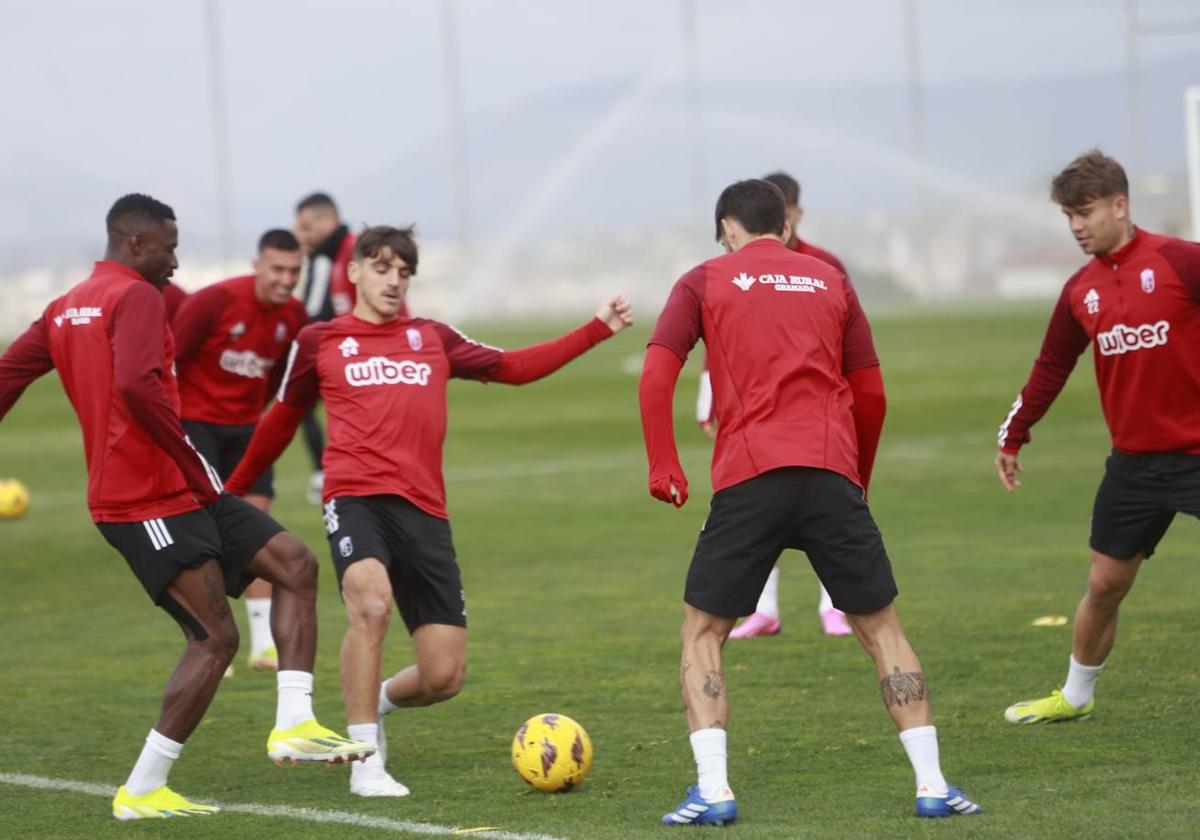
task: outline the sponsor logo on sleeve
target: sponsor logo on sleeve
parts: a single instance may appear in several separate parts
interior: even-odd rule
[[[1167,345],[1170,325],[1165,319],[1152,324],[1144,324],[1139,326],[1115,325],[1111,330],[1097,334],[1096,341],[1102,355],[1106,356],[1119,355],[1134,351]]]
[[[1156,286],[1154,269],[1147,268],[1141,271],[1140,275],[1141,287],[1142,291],[1148,294],[1153,292]]]
[[[1088,314],[1098,314],[1100,305],[1100,296],[1096,290],[1092,287],[1086,294],[1084,298],[1084,303]]]
[[[393,385],[400,384],[426,386],[432,370],[430,364],[414,362],[409,360],[394,361],[383,356],[375,356],[361,362],[348,363],[345,367],[346,380],[351,386],[360,387],[376,385]]]
[[[348,337],[337,346],[344,358],[352,357],[357,355],[359,351],[359,343],[352,337]]]
[[[827,291],[827,284],[821,279],[801,275],[761,274],[756,277],[743,272],[732,278],[732,282],[743,291],[748,291],[755,285],[763,285],[772,287],[776,292],[790,292],[813,293],[820,291]]]
[[[83,325],[90,324],[92,320],[102,317],[102,307],[70,307],[54,318],[55,326],[61,328],[64,324],[75,325]]]

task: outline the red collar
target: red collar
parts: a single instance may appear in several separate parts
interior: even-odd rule
[[[1140,246],[1144,237],[1143,237],[1141,229],[1135,226],[1133,235],[1130,241],[1125,245],[1119,249],[1097,258],[1110,267],[1117,267],[1126,262]]]

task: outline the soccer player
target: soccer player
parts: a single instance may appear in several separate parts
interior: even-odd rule
[[[317,192],[304,197],[296,206],[295,231],[304,253],[303,283],[300,296],[311,320],[324,321],[351,312],[355,302],[355,289],[348,277],[348,268],[353,256],[355,236],[342,221],[336,203],[327,193]],[[315,505],[321,502],[323,477],[322,458],[325,442],[324,433],[314,412],[303,420],[304,439],[313,464],[308,491],[309,501]]]
[[[799,238],[796,232],[804,212],[800,204],[801,188],[797,180],[782,171],[766,175],[763,180],[776,185],[784,195],[788,227],[784,242],[789,249],[826,262],[845,276],[851,312],[847,330],[855,335],[848,345],[860,352],[843,358],[842,371],[849,381],[878,379],[878,371],[867,371],[879,366],[868,321],[842,262],[833,254]],[[864,491],[868,488],[886,407],[886,399],[881,386],[878,390],[856,388],[854,409],[861,478]],[[778,593],[780,566],[776,564],[767,578],[754,612],[730,633],[730,640],[776,635],[781,629]],[[819,582],[818,615],[824,634],[832,636],[850,635],[851,631],[843,612],[834,606],[828,590]],[[717,421],[713,414],[711,379],[706,366],[701,375],[697,404],[697,419],[706,434],[715,438]]]
[[[183,653],[166,687],[160,714],[129,777],[113,799],[113,815],[121,820],[215,814],[217,807],[190,802],[167,786],[168,772],[207,709],[238,646],[238,636],[226,595],[237,596],[254,576],[274,583],[273,627],[279,647],[278,702],[275,727],[266,746],[272,760],[315,760],[337,763],[368,755],[373,748],[338,736],[313,719],[311,693],[316,637],[316,558],[310,550],[266,515],[222,490],[216,473],[188,442],[179,421],[173,338],[165,322],[162,288],[176,267],[177,226],[172,208],[143,194],[120,197],[107,214],[107,253],[86,280],[49,304],[42,316],[0,357],[0,419],[32,381],[55,368],[82,426],[88,473],[88,507],[103,537],[122,554],[152,600],[178,623],[187,639]]]
[[[1083,350],[1091,343],[1100,399],[1114,445],[1094,501],[1090,538],[1089,584],[1075,614],[1072,651],[1064,686],[1043,698],[1009,705],[1004,716],[1012,723],[1083,720],[1093,712],[1095,684],[1115,642],[1119,605],[1131,588],[1142,562],[1152,554],[1178,511],[1200,517],[1200,292],[1200,245],[1138,229],[1132,222],[1126,174],[1119,163],[1096,149],[1077,157],[1052,180],[1051,199],[1060,206],[1079,248],[1092,258],[1066,282],[1052,314],[1042,346],[1028,380],[1000,428],[996,470],[1007,492],[1020,487],[1018,452],[1030,439],[1030,428],[1045,414],[1063,387]]]
[[[169,281],[162,287],[162,293],[164,301],[165,312],[168,323],[172,321],[179,308],[188,296],[187,292],[177,285]]]
[[[246,492],[258,474],[284,450],[301,420],[320,397],[325,400],[330,436],[325,458],[324,517],[332,556],[349,621],[341,652],[341,678],[351,737],[378,747],[377,755],[352,769],[350,792],[363,796],[404,796],[409,790],[387,774],[382,716],[399,707],[427,706],[458,694],[465,674],[467,641],[465,596],[451,539],[442,474],[442,450],[447,421],[446,387],[452,377],[519,385],[543,378],[631,323],[629,304],[619,295],[601,305],[593,320],[555,340],[511,352],[477,343],[443,323],[401,315],[408,284],[418,267],[418,249],[411,230],[380,226],[361,232],[348,273],[358,292],[354,313],[304,328],[293,346],[279,399],[263,418],[244,458],[229,481],[230,492]],[[382,650],[394,602],[411,636],[416,663],[381,682]]]
[[[208,286],[187,298],[172,322],[184,428],[194,446],[226,480],[244,452],[266,403],[278,388],[290,344],[307,320],[303,305],[291,295],[299,281],[301,260],[300,244],[288,230],[274,229],[261,235],[252,274],[235,277]],[[257,670],[278,670],[278,654],[270,629],[271,586],[266,580],[256,580],[247,587],[244,598],[250,633],[249,668]],[[274,493],[272,470],[267,470],[245,496],[246,502],[267,513]]]
[[[728,186],[716,201],[716,237],[729,253],[700,264],[677,281],[651,335],[639,389],[651,495],[680,508],[687,500],[687,479],[677,457],[671,405],[679,373],[692,347],[703,337],[708,352],[719,427],[712,459],[712,506],[695,548],[685,587],[680,682],[699,780],[682,803],[661,819],[667,825],[726,825],[739,814],[727,777],[726,744],[729,704],[720,651],[737,617],[751,612],[763,583],[784,548],[801,548],[875,663],[884,701],[916,774],[916,815],[931,817],[978,813],[980,808],[942,777],[924,673],[906,638],[892,603],[897,593],[888,557],[863,495],[852,407],[856,386],[844,376],[842,358],[864,352],[847,344],[860,338],[848,329],[852,306],[844,275],[823,261],[789,251],[782,240],[787,226],[783,195],[776,185],[753,179]],[[874,371],[875,389],[883,387],[876,367]],[[857,387],[872,387],[866,378]]]

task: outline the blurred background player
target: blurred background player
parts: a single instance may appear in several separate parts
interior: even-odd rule
[[[832,266],[844,275],[851,306],[848,328],[855,335],[850,345],[859,352],[843,359],[842,373],[849,379],[862,376],[874,377],[878,372],[858,373],[879,366],[868,321],[842,262],[833,254],[799,238],[797,232],[804,211],[800,204],[801,188],[797,180],[782,171],[767,175],[762,179],[780,188],[785,200],[788,227],[786,245],[795,252],[816,258]],[[859,450],[860,477],[865,492],[868,488],[886,408],[883,390],[861,395],[854,408]],[[767,579],[753,614],[730,633],[731,640],[774,635],[780,631],[779,586],[780,568],[776,563]],[[826,588],[819,583],[818,616],[826,635],[843,636],[852,632],[843,613],[834,606]],[[697,420],[709,438],[715,438],[718,418],[714,415],[711,385],[706,358],[697,401]]]
[[[1064,285],[1030,376],[1001,427],[995,465],[1002,485],[1010,492],[1020,486],[1018,452],[1031,439],[1030,430],[1056,399],[1083,351],[1091,343],[1101,402],[1114,445],[1094,501],[1091,523],[1089,584],[1075,614],[1073,649],[1064,686],[1047,697],[1012,704],[1004,715],[1013,724],[1086,719],[1094,709],[1094,687],[1115,641],[1119,606],[1131,588],[1142,562],[1152,554],[1178,511],[1200,517],[1200,315],[1200,244],[1140,230],[1131,220],[1127,174],[1118,162],[1095,149],[1076,158],[1052,182],[1051,199],[1060,205],[1079,248],[1093,257]]]
[[[672,404],[679,372],[697,340],[705,340],[719,425],[712,462],[713,503],[695,547],[686,582],[680,680],[698,779],[681,804],[660,820],[667,825],[727,825],[739,816],[726,767],[729,706],[721,651],[737,617],[751,612],[765,579],[784,548],[801,548],[875,663],[884,701],[916,774],[916,816],[937,817],[979,813],[979,807],[943,778],[924,674],[893,607],[897,590],[883,542],[864,498],[852,405],[860,389],[883,390],[877,366],[856,383],[844,377],[842,357],[863,355],[864,349],[850,346],[863,336],[850,330],[851,294],[843,273],[818,259],[793,253],[785,246],[786,216],[782,191],[764,180],[736,182],[721,193],[715,210],[716,236],[728,253],[693,268],[676,283],[650,337],[639,390],[651,496],[680,507],[687,501],[687,479],[680,464],[674,438]]]
[[[186,298],[173,321],[183,425],[192,443],[224,480],[228,478],[247,447],[263,409],[278,389],[290,345],[307,319],[303,305],[293,295],[301,274],[300,244],[288,230],[273,229],[260,236],[252,274],[235,277],[211,285]],[[247,587],[244,597],[250,632],[249,668],[259,670],[277,670],[277,653],[270,627],[271,586],[266,580],[256,580]],[[269,468],[245,496],[246,502],[267,513],[273,496],[273,474]]]
[[[177,266],[178,233],[173,209],[147,195],[129,194],[117,200],[106,216],[107,244],[105,259],[96,263],[91,276],[59,298],[0,356],[0,419],[30,383],[55,368],[82,427],[88,474],[88,506],[97,528],[126,561],[153,601],[178,623],[186,637],[185,649],[164,691],[161,712],[126,783],[119,788],[111,806],[118,820],[212,815],[218,807],[190,802],[166,786],[169,771],[209,706],[239,643],[226,596],[238,596],[254,576],[274,582],[274,616],[280,663],[276,724],[267,741],[268,756],[277,761],[315,760],[338,763],[370,753],[368,745],[343,738],[318,724],[312,713],[312,672],[316,641],[316,558],[309,549],[265,514],[222,490],[216,472],[188,442],[179,419],[173,336],[166,322],[162,289]]]
[[[172,321],[179,308],[187,297],[187,292],[174,283],[168,281],[162,288],[166,317],[169,324]]]
[[[631,323],[629,304],[619,296],[601,305],[594,319],[556,340],[508,352],[475,342],[445,323],[403,316],[404,297],[418,264],[418,249],[411,230],[380,226],[362,231],[348,273],[359,291],[353,314],[305,327],[293,347],[278,401],[262,420],[245,457],[229,481],[231,492],[246,493],[259,473],[283,452],[303,417],[321,397],[325,402],[331,436],[326,454],[325,525],[348,619],[341,655],[341,672],[348,725],[353,737],[379,747],[376,756],[352,769],[350,792],[363,796],[405,796],[409,790],[388,774],[382,716],[400,707],[425,706],[452,698],[460,691],[465,674],[467,637],[465,595],[451,539],[442,471],[442,452],[446,428],[446,388],[451,377],[520,385],[545,377]],[[416,662],[381,683],[383,647],[394,603],[412,638]]]

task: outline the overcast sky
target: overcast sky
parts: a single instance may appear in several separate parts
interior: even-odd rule
[[[443,59],[442,0],[303,2],[217,2],[227,85],[234,215],[239,230],[259,229],[268,216],[286,224],[294,201],[310,188],[323,187],[350,197],[382,171],[403,170],[405,160],[419,161],[427,176],[404,197],[410,216],[425,212],[428,233],[452,236],[452,175]],[[118,193],[137,188],[188,208],[192,217],[213,218],[217,209],[204,0],[107,0],[100,2],[4,0],[0,32],[0,93],[6,130],[0,132],[0,222],[10,243],[45,227],[40,218],[78,199],[90,206],[70,209],[96,217]],[[576,119],[546,150],[508,125],[503,138],[489,135],[507,113],[538,114],[540,135],[551,135],[564,95],[586,116],[595,92],[594,119],[601,122],[612,107],[612,91],[634,85],[656,67],[679,66],[683,52],[680,0],[459,0],[451,5],[458,25],[463,103],[471,142],[467,155],[474,180],[472,217],[477,228],[506,211],[521,187],[503,178],[514,166],[514,144],[548,160],[587,132],[590,116]],[[903,0],[741,0],[697,0],[702,100],[709,109],[734,104],[740,90],[858,84],[895,88],[899,102],[906,83]],[[1124,0],[917,0],[922,75],[929,88],[1056,79],[1121,78],[1127,62]],[[1200,54],[1200,33],[1141,38],[1139,45],[1145,67]],[[1141,0],[1140,15],[1145,22],[1200,18],[1195,0]],[[1125,89],[1111,89],[1114,130],[1124,144]],[[506,150],[492,161],[489,148]]]

